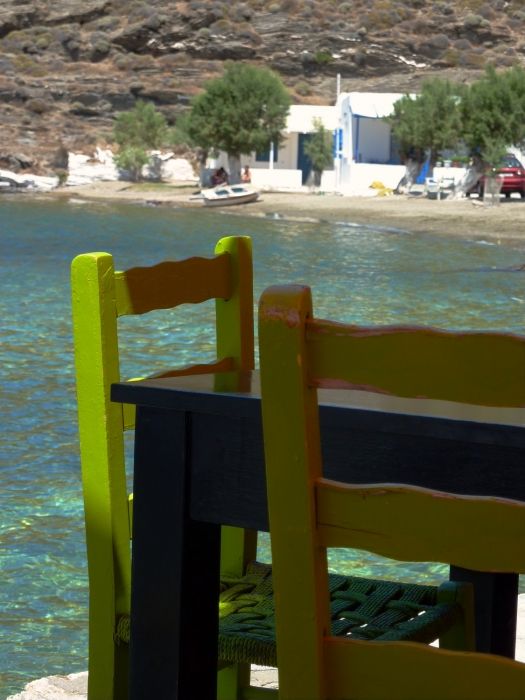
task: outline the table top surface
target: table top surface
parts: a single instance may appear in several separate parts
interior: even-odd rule
[[[114,384],[112,390],[112,399],[119,402],[171,408],[185,408],[190,411],[197,401],[203,409],[208,404],[210,410],[230,412],[235,403],[241,412],[249,409],[241,408],[241,404],[260,401],[260,391],[259,370],[248,372],[233,372],[209,373],[172,377],[148,378]],[[377,393],[353,390],[318,389],[319,405],[386,413],[441,418],[457,421],[470,421],[487,424],[525,427],[525,409],[487,407],[424,399],[407,399]]]

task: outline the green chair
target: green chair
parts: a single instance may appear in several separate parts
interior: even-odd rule
[[[216,299],[216,362],[170,370],[167,375],[193,374],[218,370],[249,370],[253,368],[253,306],[251,240],[246,237],[227,237],[218,241],[213,258],[196,258],[115,272],[112,256],[106,253],[81,254],[72,262],[72,300],[80,446],[85,514],[89,582],[89,669],[88,692],[90,700],[112,700],[128,698],[128,655],[131,572],[130,543],[132,524],[132,497],[128,498],[125,463],[124,430],[134,427],[134,411],[110,401],[110,385],[121,380],[117,319],[122,316],[172,308],[185,303],[197,304],[210,299]],[[256,534],[223,527],[220,570],[232,580],[241,579],[248,561],[255,558]],[[227,668],[219,674],[219,696],[224,699],[237,698],[243,687],[249,687],[249,664]],[[245,662],[251,659],[240,649],[242,638],[234,626],[225,642],[223,662],[229,662],[228,653]],[[224,584],[224,596],[234,597],[229,584]],[[152,318],[153,343],[157,326]],[[224,389],[236,389],[225,384]]]
[[[457,620],[456,628],[440,639],[440,648],[404,641],[365,641],[351,628],[345,636],[336,636],[334,617],[330,615],[326,547],[353,547],[405,561],[439,561],[481,571],[525,572],[525,503],[500,498],[461,496],[405,485],[361,485],[341,483],[324,478],[321,454],[317,388],[358,388],[411,399],[423,397],[475,405],[516,409],[525,407],[525,337],[491,333],[457,333],[411,327],[361,328],[314,318],[310,290],[299,285],[267,288],[260,301],[259,331],[264,438],[272,553],[280,700],[495,700],[525,699],[525,665],[502,657],[472,652],[471,604]],[[348,445],[348,459],[352,461],[352,444]]]

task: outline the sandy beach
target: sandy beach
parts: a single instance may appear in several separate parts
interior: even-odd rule
[[[525,241],[525,202],[518,198],[502,199],[500,205],[492,206],[483,203],[476,198],[456,200],[432,200],[420,195],[402,195],[363,197],[347,197],[334,194],[306,193],[262,192],[257,202],[238,206],[220,208],[232,214],[259,216],[279,216],[296,220],[341,221],[360,224],[396,228],[415,232],[496,239],[500,241],[509,240]],[[60,188],[48,194],[54,197],[132,201],[153,205],[169,205],[175,207],[203,207],[202,201],[195,197],[200,189],[194,184],[134,184],[122,182],[96,182],[88,185]]]

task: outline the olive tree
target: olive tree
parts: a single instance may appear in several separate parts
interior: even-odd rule
[[[305,155],[310,159],[315,178],[315,184],[320,185],[322,175],[323,171],[333,164],[332,141],[333,138],[332,133],[325,128],[320,119],[315,118],[313,122],[314,126],[314,131],[307,142],[305,143],[304,150]]]
[[[386,120],[390,125],[400,147],[401,155],[406,163],[405,183],[408,187],[414,182],[428,153],[430,158],[430,166],[432,170],[442,150],[452,148],[457,144],[461,136],[461,114],[459,108],[461,89],[451,81],[435,78],[423,82],[421,93],[415,96],[406,95],[394,103],[394,111]]]
[[[509,146],[521,146],[525,139],[525,71],[518,66],[498,73],[493,67],[488,67],[483,77],[470,85],[464,92],[461,102],[461,110],[463,129],[462,133],[464,142],[472,155],[470,166],[458,188],[460,194],[467,192],[476,184],[482,174],[495,172],[501,164],[502,158]]]
[[[494,151],[494,142],[499,142],[503,148],[513,145],[519,145],[525,139],[525,71],[517,67],[498,73],[493,67],[489,67],[483,77],[471,84],[464,94],[462,101],[463,139],[472,151],[478,151],[484,156],[489,156],[489,151]],[[485,158],[489,165],[498,165],[489,159]]]
[[[285,126],[290,104],[290,97],[280,78],[272,71],[266,68],[259,68],[248,64],[227,62],[223,76],[206,82],[204,92],[194,98],[186,125],[190,140],[204,151],[219,150],[226,152],[228,156],[231,182],[238,182],[240,178],[240,158],[242,154],[248,155],[255,151],[267,150],[272,142],[278,143],[281,139],[281,133]]]
[[[440,79],[432,79],[423,84],[421,94],[413,97],[406,95],[395,103],[393,114],[387,119],[406,159],[407,170],[404,180],[408,186],[415,180],[425,156],[430,151],[431,168],[442,150],[455,148],[459,144],[471,154],[471,161],[465,175],[456,188],[456,195],[461,196],[470,190],[485,172],[495,172],[506,150],[513,145],[520,146],[525,140],[525,71],[518,67],[498,72],[490,66],[482,78],[467,86],[462,86]]]
[[[165,117],[150,103],[138,100],[133,110],[119,114],[114,125],[113,134],[114,139],[119,146],[119,151],[115,157],[115,161],[118,167],[129,172],[131,179],[135,181],[140,180],[144,165],[151,164],[152,159],[148,151],[163,146],[168,134],[168,129]]]

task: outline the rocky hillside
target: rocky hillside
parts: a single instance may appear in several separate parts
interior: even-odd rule
[[[50,173],[62,168],[66,149],[89,152],[95,144],[110,142],[114,114],[132,107],[137,98],[152,100],[172,124],[209,77],[220,75],[225,59],[241,60],[271,67],[281,75],[296,103],[334,102],[336,91],[336,75],[341,74],[341,90],[416,91],[424,78],[435,75],[468,81],[478,76],[488,61],[502,68],[525,62],[525,0],[322,0],[247,0],[243,2],[214,0],[179,2],[173,0],[2,0],[0,12],[0,169]]]

